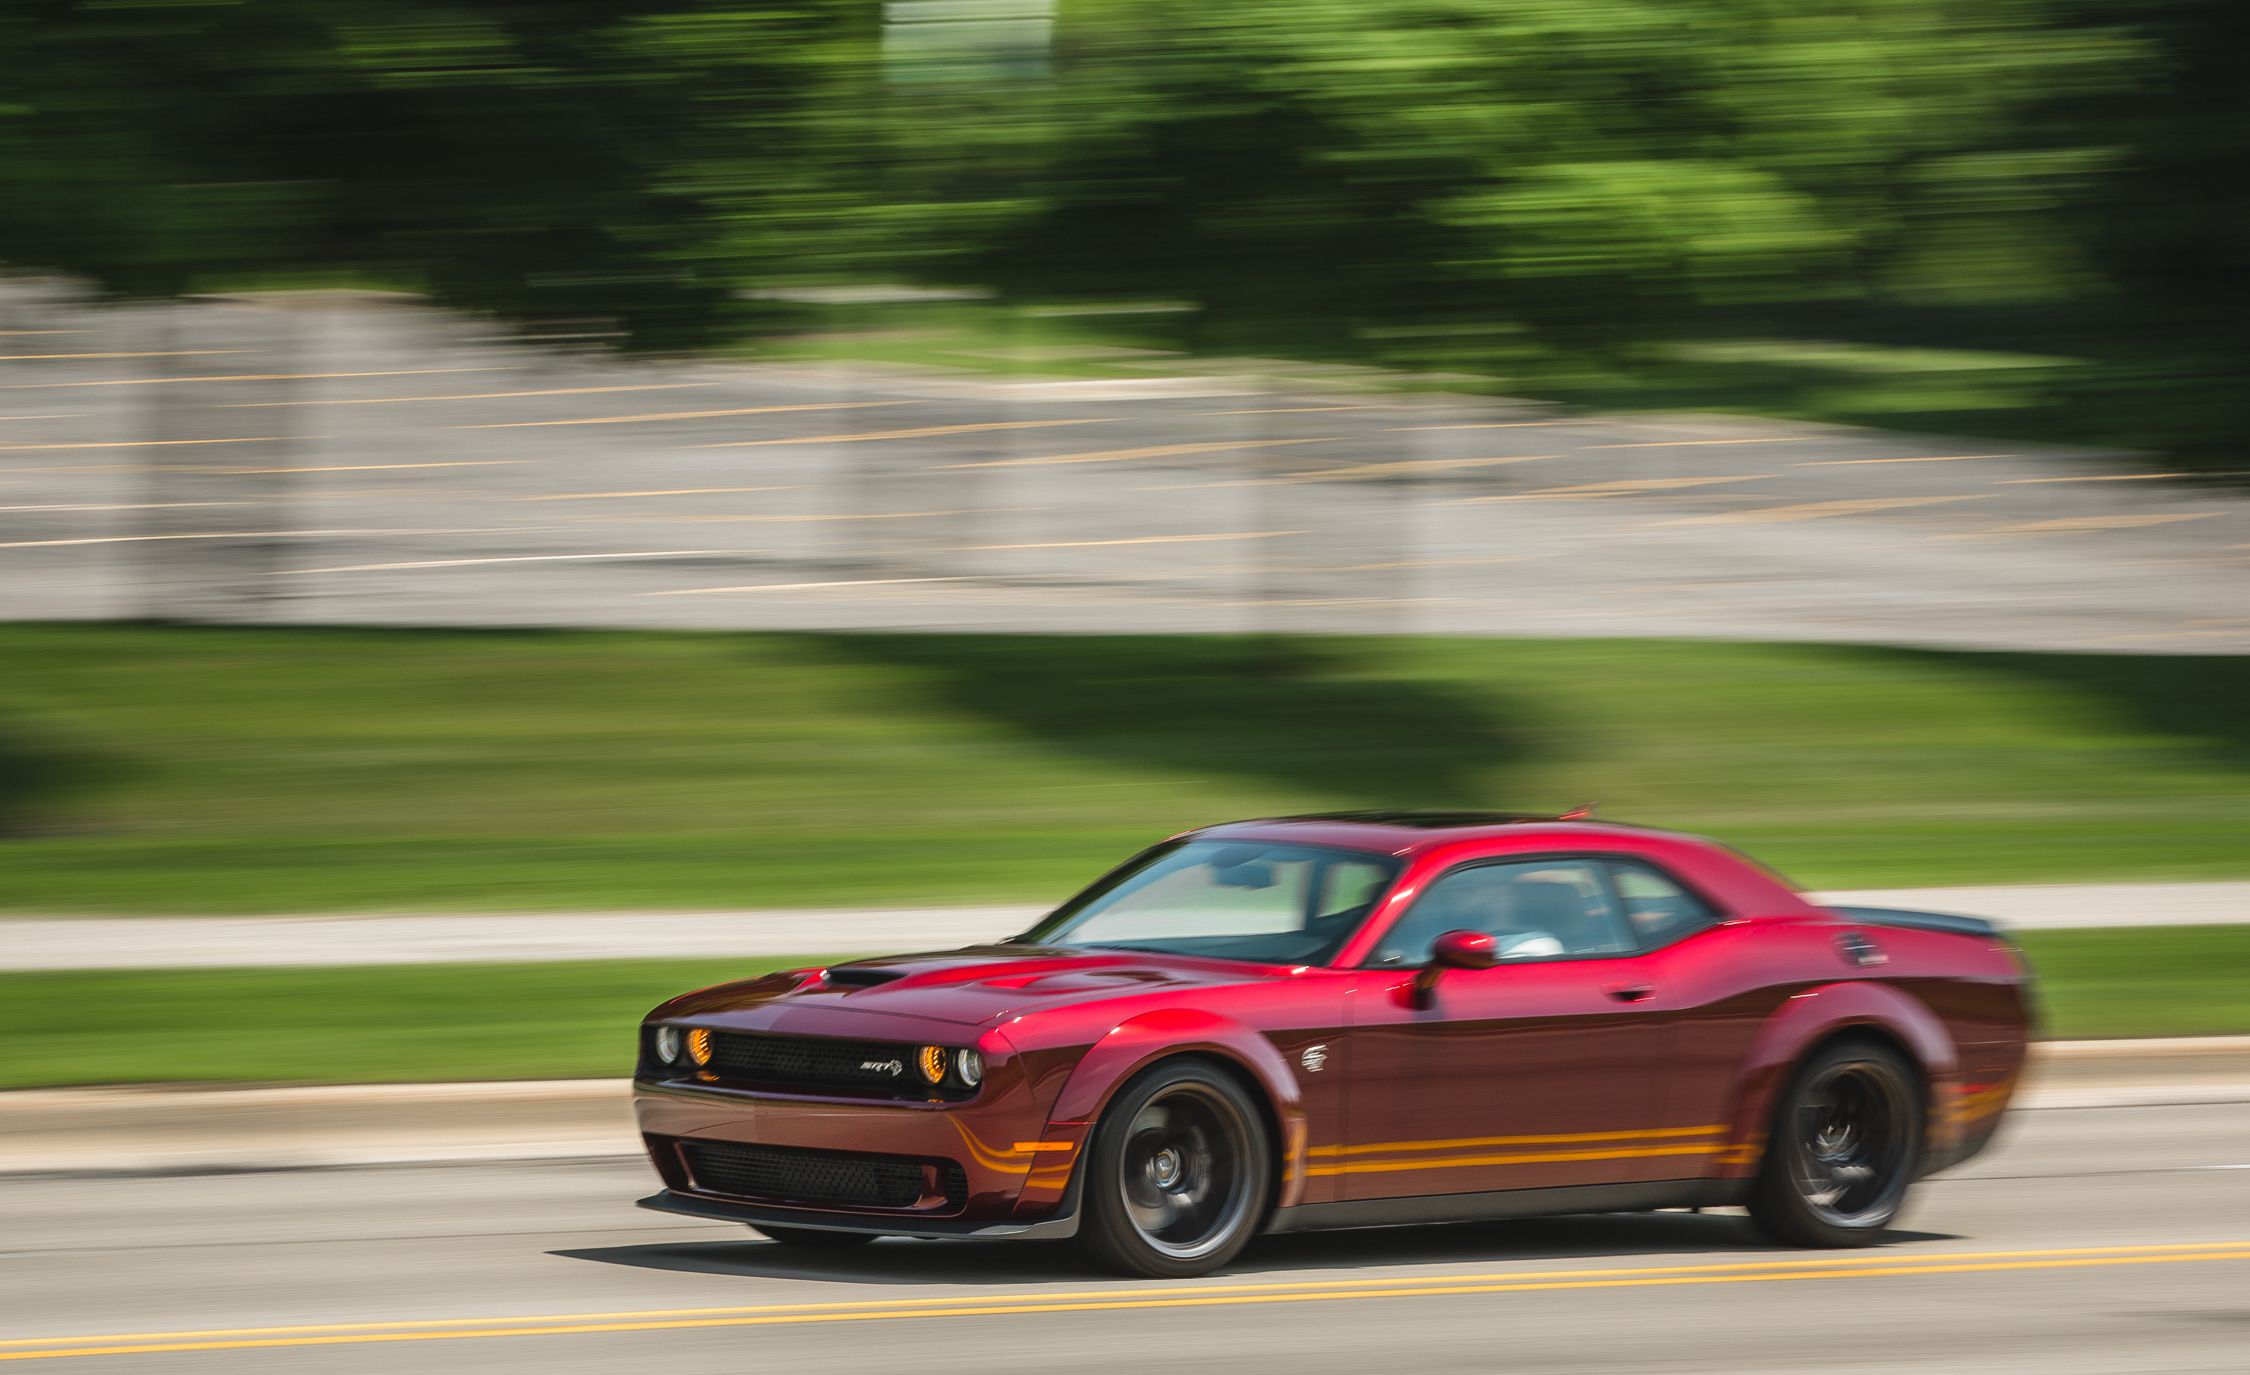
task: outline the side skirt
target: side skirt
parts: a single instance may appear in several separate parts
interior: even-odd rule
[[[1639,1211],[1663,1208],[1723,1206],[1739,1202],[1747,1187],[1744,1181],[1691,1179],[1345,1201],[1305,1205],[1276,1211],[1266,1229],[1269,1233],[1488,1220],[1580,1213]]]

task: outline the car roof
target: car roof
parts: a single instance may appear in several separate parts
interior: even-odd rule
[[[1577,817],[1566,819],[1546,815],[1489,811],[1405,810],[1360,810],[1278,817],[1227,823],[1188,833],[1198,839],[1251,839],[1292,842],[1397,855],[1479,839],[1519,838],[1552,841],[1558,845],[1602,847],[1626,838],[1645,839],[1661,834],[1644,828]]]

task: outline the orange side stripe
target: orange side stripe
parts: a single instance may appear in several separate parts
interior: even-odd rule
[[[1721,1135],[1730,1130],[1725,1124],[1706,1126],[1661,1128],[1572,1134],[1417,1140],[1346,1146],[1340,1145],[1314,1146],[1307,1153],[1316,1156],[1378,1154],[1394,1154],[1414,1151],[1472,1149],[1499,1146],[1538,1145],[1662,1139]]]
[[[1692,1155],[1720,1155],[1730,1148],[1718,1143],[1695,1144],[1637,1148],[1612,1151],[1573,1151],[1437,1158],[1424,1160],[1384,1161],[1360,1161],[1308,1167],[1308,1176],[1319,1176],[1548,1163]]]

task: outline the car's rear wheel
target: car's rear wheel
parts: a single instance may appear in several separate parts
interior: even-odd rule
[[[1794,1074],[1776,1114],[1763,1166],[1749,1198],[1749,1213],[1760,1226],[1779,1239],[1811,1248],[1870,1245],[1897,1216],[1919,1168],[1924,1136],[1923,1092],[1918,1072],[1899,1052],[1875,1041],[1855,1039],[1835,1043],[1816,1052]]]
[[[1270,1147],[1262,1116],[1242,1086],[1222,1069],[1196,1060],[1159,1064],[1125,1085],[1100,1120],[1084,1168],[1081,1244],[1096,1263],[1121,1273],[1153,1277],[1186,1277],[1207,1273],[1230,1261],[1252,1238],[1261,1219],[1270,1182]]]
[[[874,1241],[877,1236],[869,1233],[834,1231],[821,1229],[772,1226],[756,1226],[751,1229],[783,1245],[808,1250],[831,1251],[855,1248]]]

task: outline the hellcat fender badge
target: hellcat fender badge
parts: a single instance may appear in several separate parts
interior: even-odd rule
[[[1301,1053],[1300,1063],[1307,1072],[1316,1073],[1323,1069],[1329,1057],[1326,1045],[1314,1045],[1308,1047]]]

